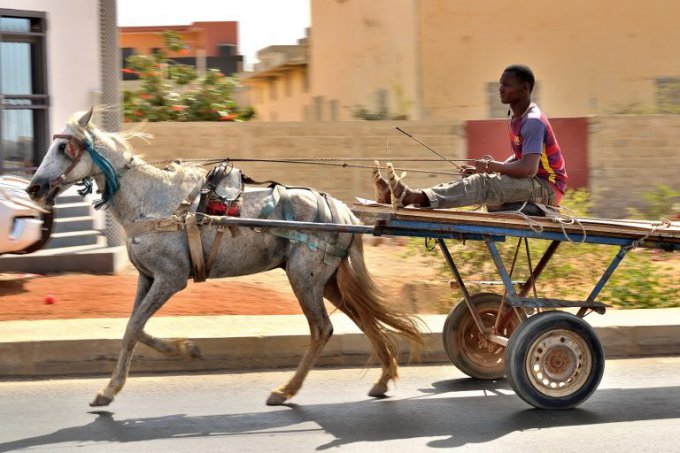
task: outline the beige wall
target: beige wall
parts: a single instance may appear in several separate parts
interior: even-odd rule
[[[312,27],[310,33],[310,71],[312,96],[322,96],[325,108],[330,101],[336,100],[341,107],[341,120],[351,119],[351,108],[362,105],[374,112],[378,109],[377,92],[383,90],[388,93],[390,112],[408,114],[411,119],[417,119],[416,111],[419,64],[417,60],[416,17],[416,0],[379,0],[363,1],[351,0],[341,1],[311,0]]]
[[[89,0],[2,0],[0,7],[28,11],[45,12],[47,21],[47,75],[50,100],[50,127],[52,134],[62,130],[66,121],[76,111],[85,110],[98,101],[97,92],[102,92],[99,31],[99,2]]]
[[[303,158],[378,157],[383,161],[401,158],[431,159],[437,157],[425,148],[393,130],[394,122],[381,122],[263,123],[149,123],[146,130],[156,136],[149,145],[139,140],[133,143],[136,152],[143,154],[147,162],[179,158],[212,158],[219,157],[268,159]],[[680,190],[680,180],[677,176],[680,160],[677,144],[680,140],[680,115],[623,116],[597,116],[589,119],[589,182],[595,198],[595,214],[599,216],[626,217],[628,207],[644,207],[642,195],[663,183]],[[237,164],[247,175],[260,180],[273,179],[285,184],[310,186],[330,193],[346,202],[352,202],[355,196],[373,198],[370,168],[345,168],[291,164],[242,162]],[[396,123],[422,141],[450,158],[465,158],[465,137],[463,124],[439,121],[412,122]],[[445,175],[410,172],[405,182],[417,187],[424,187],[452,179]],[[451,165],[437,162],[401,163],[408,168],[450,172],[455,170]],[[354,162],[361,165],[370,165],[370,162]]]
[[[484,83],[498,80],[501,71],[506,65],[518,62],[528,64],[535,72],[540,85],[540,102],[551,115],[564,117],[613,112],[634,104],[652,105],[654,101],[654,78],[666,76],[680,76],[680,60],[675,57],[680,50],[680,30],[675,21],[680,14],[680,3],[673,0],[654,0],[643,4],[630,0],[576,0],[539,5],[530,0],[489,0],[482,2],[453,2],[445,0],[421,0],[421,36],[424,103],[431,118],[484,118],[487,114]]]
[[[643,194],[653,189],[660,184],[666,184],[680,191],[680,179],[677,174],[680,167],[680,152],[677,147],[680,142],[680,115],[653,115],[637,116],[622,115],[618,116],[599,116],[591,118],[589,124],[589,156],[590,186],[594,195],[599,216],[626,216],[628,207],[644,208]]]
[[[133,142],[134,149],[148,161],[170,160],[177,157],[192,158],[213,158],[218,157],[270,159],[301,158],[378,157],[382,160],[402,158],[437,158],[428,150],[392,129],[393,124],[388,122],[325,122],[321,123],[283,122],[274,123],[249,122],[245,123],[148,123],[145,130],[155,136],[148,145],[139,139]],[[352,202],[355,196],[374,198],[370,168],[348,168],[291,164],[241,162],[236,164],[249,176],[257,180],[273,179],[285,184],[308,186],[327,192],[346,202]],[[417,136],[425,143],[452,158],[461,158],[465,150],[461,125],[448,122],[409,122],[400,126]],[[423,174],[411,172],[405,181],[416,186],[427,186],[449,180],[451,176],[428,173]],[[406,168],[456,172],[450,164],[422,163],[403,164]],[[373,165],[369,162],[347,162],[360,165]],[[129,128],[135,125],[125,124]]]
[[[373,110],[376,90],[388,90],[394,111],[394,86],[403,91],[410,119],[458,120],[488,118],[487,82],[497,82],[503,68],[512,63],[526,63],[535,70],[539,84],[539,101],[548,115],[564,117],[618,113],[632,109],[653,110],[655,103],[655,79],[659,77],[680,77],[680,29],[677,25],[680,3],[675,0],[654,0],[644,3],[631,0],[572,0],[564,2],[538,3],[532,0],[489,0],[468,2],[448,0],[345,0],[341,1],[311,0],[312,14],[310,71],[312,96],[322,96],[326,102],[335,98],[343,106],[364,105]],[[349,112],[344,108],[342,119],[349,119]]]

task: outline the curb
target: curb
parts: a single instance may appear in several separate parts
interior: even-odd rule
[[[130,372],[199,372],[246,369],[251,370],[296,367],[309,341],[306,319],[300,315],[288,316],[242,316],[157,318],[150,321],[148,331],[165,338],[185,335],[194,340],[204,354],[200,360],[175,359],[164,356],[144,345],[138,345]],[[20,321],[0,323],[0,376],[4,378],[44,377],[63,375],[110,374],[117,360],[126,319],[107,320]],[[672,355],[680,354],[680,323],[666,317],[667,323],[648,325],[617,325],[593,326],[609,358],[623,358]],[[371,355],[370,344],[362,333],[343,315],[335,313],[332,317],[335,333],[321,354],[316,366],[365,366]],[[446,315],[422,315],[423,320],[430,331],[425,336],[427,346],[415,364],[451,364],[442,344],[442,329]],[[400,364],[408,363],[408,350],[403,344]],[[49,328],[60,328],[60,334],[50,333]],[[33,339],[36,333],[42,335],[42,339]],[[222,332],[237,331],[230,336]]]

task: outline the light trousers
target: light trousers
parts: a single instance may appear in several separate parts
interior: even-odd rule
[[[554,190],[548,181],[536,176],[532,178],[514,178],[506,175],[477,173],[469,176],[460,181],[440,184],[423,190],[430,202],[430,208],[452,208],[484,204],[488,206],[497,207],[506,203],[519,202],[530,202],[554,206],[556,202],[556,196]]]

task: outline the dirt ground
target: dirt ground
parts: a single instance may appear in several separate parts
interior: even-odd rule
[[[133,303],[137,281],[135,268],[130,266],[117,275],[68,274],[41,276],[0,274],[0,320],[24,320],[113,317],[128,317]],[[236,278],[211,280],[198,284],[191,282],[185,290],[175,295],[162,307],[156,316],[205,315],[268,315],[301,313],[298,303],[288,285],[285,273],[281,270],[274,270],[269,272]],[[436,279],[436,273],[425,258],[406,254],[406,249],[398,239],[372,238],[364,245],[368,269],[390,299],[398,297],[407,281],[427,281]]]

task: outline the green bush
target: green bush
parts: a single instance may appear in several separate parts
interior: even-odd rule
[[[655,308],[680,306],[680,265],[677,252],[672,253],[640,248],[629,251],[596,300],[621,308]],[[536,283],[538,296],[572,300],[585,300],[617,253],[620,248],[594,244],[574,244],[563,241]],[[484,291],[503,292],[504,286],[482,287],[471,282],[483,280],[501,280],[484,241],[446,241],[449,249],[471,293]],[[568,191],[562,202],[566,212],[578,217],[588,217],[593,204],[589,191],[581,189]],[[410,239],[407,254],[420,253],[430,258],[444,281],[454,278],[437,248],[423,252],[422,239]],[[506,242],[496,244],[509,273],[517,245],[517,238],[507,237]],[[512,280],[525,281],[529,275],[529,268],[524,244],[519,251]],[[551,241],[530,239],[531,264],[534,269]],[[651,191],[647,199],[659,200],[665,199],[658,194],[673,194],[665,189]],[[664,201],[660,203],[650,203],[650,209],[654,209],[655,218],[660,218],[658,206],[672,206]],[[451,295],[449,305],[459,301],[463,294],[455,290]]]
[[[181,64],[167,58],[166,54],[162,49],[151,55],[133,55],[127,58],[124,72],[137,74],[140,81],[140,88],[136,90],[123,90],[123,114],[126,122],[148,121],[152,122],[165,121],[246,121],[256,117],[252,106],[243,111],[239,110],[232,98],[233,91],[237,86],[236,80],[210,68],[205,76],[200,77],[193,66]],[[164,34],[166,49],[177,52],[185,48],[178,34],[167,30]]]

